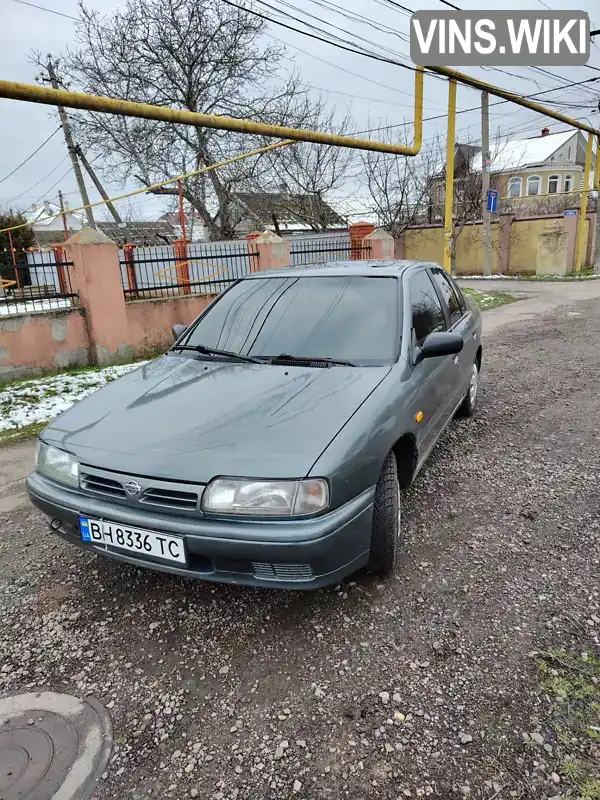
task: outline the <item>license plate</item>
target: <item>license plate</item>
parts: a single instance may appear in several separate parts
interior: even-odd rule
[[[149,556],[186,565],[186,557],[183,538],[166,534],[131,527],[116,523],[89,518],[79,517],[80,536],[83,541],[116,548],[144,556]]]

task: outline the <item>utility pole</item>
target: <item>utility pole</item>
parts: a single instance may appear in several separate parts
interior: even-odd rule
[[[491,158],[489,138],[489,94],[485,90],[482,94],[482,201],[483,223],[484,247],[484,264],[483,275],[491,275],[492,269],[491,215],[488,209],[488,194],[490,187],[490,172]]]
[[[181,180],[178,180],[178,193],[179,213],[180,225],[182,232],[182,238],[185,243],[187,241],[185,215],[184,206],[183,185]]]
[[[66,143],[81,197],[82,205],[88,207],[90,202],[88,195],[73,139],[69,121],[65,110],[62,106],[58,106],[58,112]],[[49,54],[46,67],[48,74],[48,81],[55,90],[60,88],[57,76],[55,70],[55,66]],[[96,226],[91,207],[85,209],[88,227],[96,228]]]
[[[106,206],[113,218],[117,224],[122,224],[122,220],[115,207],[109,198],[101,182],[85,156],[80,146],[76,145],[76,151],[78,156],[100,195],[106,202]]]
[[[58,193],[60,209],[61,209],[61,214],[63,225],[64,236],[65,242],[69,237],[68,227],[67,220],[67,216],[65,212],[65,209],[63,195],[61,190],[59,190]]]

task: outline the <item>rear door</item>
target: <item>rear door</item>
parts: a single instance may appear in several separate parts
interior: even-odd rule
[[[411,345],[409,349],[411,355],[414,387],[413,410],[415,417],[422,411],[423,417],[417,430],[417,445],[420,453],[425,454],[433,444],[445,424],[444,412],[449,400],[455,369],[451,356],[422,359],[418,364],[414,364],[414,355],[429,333],[446,330],[447,324],[441,301],[427,269],[423,267],[409,273],[406,286],[409,295],[411,314]]]
[[[446,271],[436,265],[431,265],[429,269],[443,305],[448,321],[448,329],[461,335],[464,343],[463,350],[452,359],[456,368],[453,377],[453,383],[454,387],[449,402],[455,405],[460,401],[466,392],[470,380],[472,367],[475,361],[478,344],[476,337],[476,325],[473,316],[458,287]]]

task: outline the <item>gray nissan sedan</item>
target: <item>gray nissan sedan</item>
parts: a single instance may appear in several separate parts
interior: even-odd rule
[[[165,355],[97,391],[53,421],[40,435],[36,468],[26,485],[33,503],[50,517],[51,530],[77,546],[130,564],[206,580],[285,588],[314,588],[328,586],[364,566],[379,574],[394,571],[402,543],[401,490],[412,482],[443,430],[456,414],[472,416],[476,402],[482,355],[480,312],[467,303],[456,283],[436,263],[360,261],[332,263],[251,274],[229,286],[189,327],[176,326],[177,341]]]

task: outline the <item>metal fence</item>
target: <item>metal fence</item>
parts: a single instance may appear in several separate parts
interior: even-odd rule
[[[121,275],[124,294],[127,300],[145,299],[195,294],[216,294],[250,271],[250,254],[247,240],[218,242],[178,244],[160,247],[141,247],[125,246],[120,252]]]
[[[37,312],[70,307],[78,304],[78,295],[73,289],[71,277],[72,262],[60,259],[54,252],[42,252],[26,255],[30,262],[13,264],[11,260],[3,259],[0,265],[0,316]]]
[[[354,259],[370,258],[370,244],[364,244],[360,242],[351,242],[349,233],[345,235],[339,235],[335,238],[328,236],[315,236],[298,239],[291,239],[290,245],[291,266],[296,266],[317,263],[343,261]]]
[[[249,273],[253,267],[258,268],[258,250],[246,240],[217,242],[206,242],[147,247],[125,246],[119,253],[123,289],[126,300],[134,300],[205,294],[217,294],[233,282]],[[290,238],[290,262],[292,266],[366,258],[370,257],[370,244],[351,243],[349,232],[335,234],[307,234]]]

